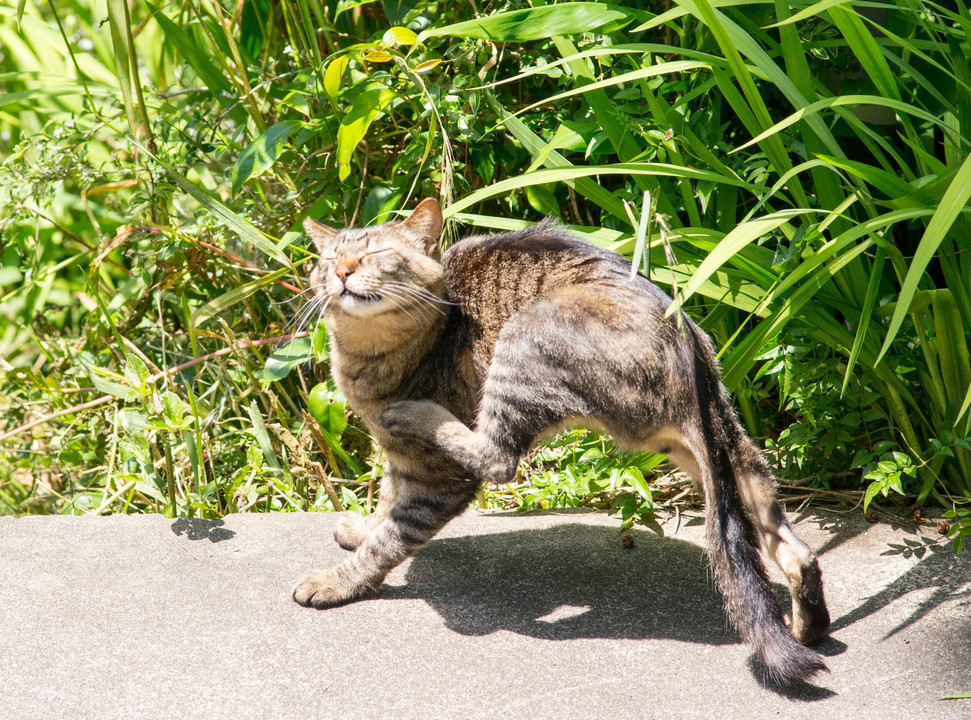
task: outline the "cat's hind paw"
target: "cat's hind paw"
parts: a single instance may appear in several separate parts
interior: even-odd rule
[[[355,513],[350,513],[343,516],[338,520],[334,532],[334,539],[341,548],[351,551],[355,550],[370,535],[370,529],[365,519]]]

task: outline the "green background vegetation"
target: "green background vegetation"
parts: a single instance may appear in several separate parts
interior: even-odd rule
[[[743,422],[773,455],[783,481],[849,500],[942,505],[956,521],[951,532],[959,546],[971,495],[971,214],[971,15],[963,3],[674,0],[656,5],[373,2],[321,0],[6,1],[0,13],[0,513],[160,512],[211,517],[229,512],[370,507],[382,458],[326,379],[326,338],[307,318],[306,273],[313,258],[298,223],[307,214],[336,226],[382,222],[426,196],[441,197],[449,220],[446,242],[472,230],[515,229],[551,214],[597,243],[629,255],[714,337]],[[513,507],[590,504],[616,508],[626,521],[649,520],[652,506],[682,491],[650,479],[659,457],[612,453],[608,439],[572,432],[538,448],[512,486],[491,489],[482,502]]]

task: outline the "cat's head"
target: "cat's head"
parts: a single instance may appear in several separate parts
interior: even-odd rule
[[[430,317],[438,312],[438,304],[445,291],[440,259],[439,241],[443,224],[441,208],[436,200],[429,198],[421,201],[407,219],[364,228],[332,229],[309,218],[304,221],[304,229],[315,245],[320,258],[310,276],[310,281],[317,297],[327,304],[327,312],[365,318],[396,312],[412,317]]]

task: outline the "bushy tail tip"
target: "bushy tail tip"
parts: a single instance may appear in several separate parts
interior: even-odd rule
[[[813,650],[799,643],[784,627],[773,626],[762,628],[761,637],[751,639],[765,680],[773,684],[786,685],[802,680],[807,680],[819,672],[829,672],[823,657]]]

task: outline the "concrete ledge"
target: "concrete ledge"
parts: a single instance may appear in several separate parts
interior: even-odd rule
[[[932,526],[918,532],[868,524],[857,515],[813,514],[798,520],[797,532],[818,549],[835,629],[821,648],[832,671],[817,682],[784,692],[764,687],[746,664],[748,652],[728,626],[701,548],[703,530],[697,516],[664,522],[665,538],[634,529],[634,547],[623,547],[617,521],[598,513],[498,514],[470,512],[452,522],[438,538],[390,576],[380,597],[324,612],[299,608],[289,598],[290,587],[305,571],[334,564],[345,554],[330,538],[337,516],[328,514],[235,515],[222,521],[170,520],[156,516],[0,518],[0,718],[531,718],[834,718],[875,719],[971,715],[971,701],[939,702],[941,695],[971,691],[971,556],[956,557]]]

